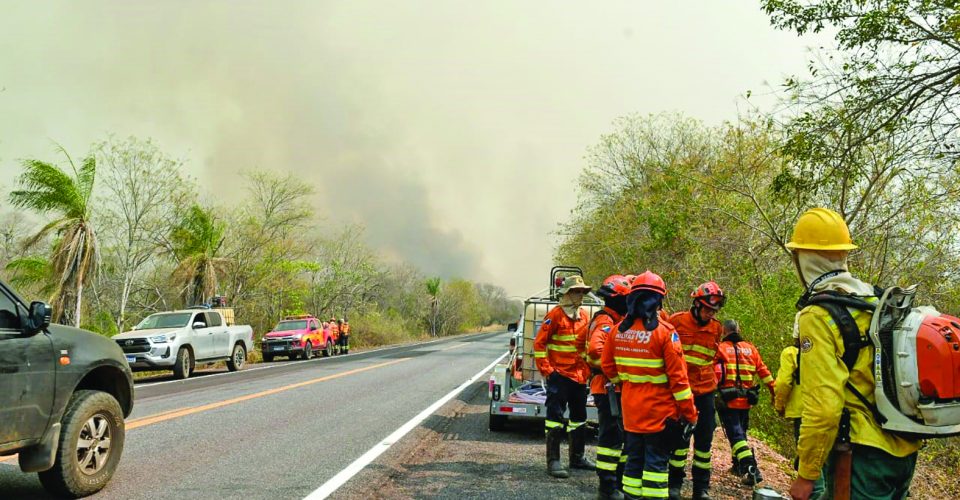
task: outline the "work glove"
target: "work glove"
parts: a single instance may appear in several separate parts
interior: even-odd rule
[[[695,430],[696,425],[695,421],[694,423],[689,422],[684,419],[681,419],[681,440],[684,442],[689,442],[693,435]]]

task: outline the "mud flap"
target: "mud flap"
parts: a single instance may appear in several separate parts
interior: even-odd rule
[[[40,443],[25,449],[19,453],[18,457],[20,469],[24,472],[39,472],[47,470],[53,466],[60,439],[61,423],[57,422],[45,433]]]

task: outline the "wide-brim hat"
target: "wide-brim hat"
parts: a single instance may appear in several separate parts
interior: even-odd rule
[[[586,285],[582,277],[578,275],[572,275],[565,278],[558,292],[562,296],[572,290],[581,290],[588,292],[592,290],[592,287]]]

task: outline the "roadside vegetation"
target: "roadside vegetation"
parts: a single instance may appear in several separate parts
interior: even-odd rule
[[[444,336],[516,319],[520,306],[510,301],[501,287],[459,279],[428,276],[408,264],[386,261],[364,243],[362,226],[330,226],[312,208],[313,190],[293,176],[255,170],[244,173],[245,186],[236,205],[225,205],[184,174],[182,161],[169,157],[152,140],[113,138],[95,145],[79,160],[61,148],[49,158],[21,160],[21,174],[17,177],[0,214],[4,228],[0,238],[0,274],[30,298],[46,299],[53,305],[55,322],[82,327],[109,336],[129,329],[151,313],[204,303],[215,295],[223,295],[236,310],[238,322],[252,325],[257,339],[285,315],[310,313],[325,319],[346,317],[353,326],[352,343],[359,347],[401,342],[433,335]]]
[[[689,308],[689,292],[702,281],[717,280],[730,296],[722,317],[739,319],[747,339],[755,342],[768,366],[776,370],[781,349],[790,344],[796,301],[802,290],[784,245],[798,216],[810,206],[827,206],[842,213],[861,249],[852,254],[851,267],[856,276],[882,286],[920,284],[921,301],[951,315],[960,315],[960,202],[960,158],[957,111],[960,101],[960,12],[953,2],[895,1],[766,1],[762,5],[776,26],[801,33],[829,28],[836,31],[837,46],[810,63],[809,75],[788,78],[782,85],[780,107],[767,111],[756,110],[716,126],[678,114],[626,115],[589,150],[581,179],[579,204],[560,231],[556,262],[583,266],[591,283],[613,273],[653,270],[665,277],[669,290],[666,305],[672,312]],[[960,439],[931,441],[921,453],[916,487],[928,492],[959,492],[947,472],[960,469]],[[766,398],[753,411],[751,432],[790,456],[794,453],[792,431]]]

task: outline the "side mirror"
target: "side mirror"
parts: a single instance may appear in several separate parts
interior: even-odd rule
[[[508,323],[507,330],[509,332],[516,332],[518,328],[518,323],[510,323],[509,325]]]
[[[207,327],[207,325],[203,322],[194,322],[192,326],[193,329],[196,330],[203,329]]]
[[[47,303],[39,301],[35,301],[31,303],[24,327],[27,334],[35,334],[47,328],[50,324],[52,316],[52,309]]]

